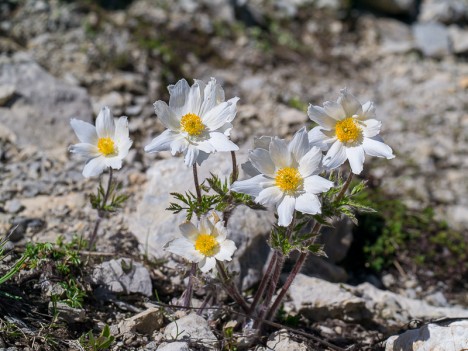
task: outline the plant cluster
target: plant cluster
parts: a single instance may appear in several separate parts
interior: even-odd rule
[[[285,295],[309,255],[325,255],[323,247],[316,242],[323,226],[332,226],[335,219],[345,216],[357,224],[356,211],[373,212],[360,195],[365,187],[365,182],[351,183],[354,175],[362,172],[366,154],[389,159],[394,157],[391,148],[385,144],[380,136],[381,122],[375,119],[375,107],[371,101],[363,105],[346,89],[341,90],[338,100],[325,102],[323,106],[309,105],[307,113],[316,126],[309,131],[304,127],[297,131],[290,141],[274,136],[263,136],[256,139],[247,161],[241,166],[248,178],[240,181],[236,153],[238,146],[229,139],[237,109],[238,97],[226,100],[223,88],[213,78],[207,83],[196,79],[191,87],[184,78],[168,88],[170,97],[168,103],[160,100],[154,103],[156,115],[166,129],[145,147],[145,152],[171,151],[172,155],[183,154],[185,165],[193,169],[194,191],[188,189],[184,194],[172,193],[175,200],[167,208],[174,213],[186,212],[186,222],[179,225],[181,236],[165,243],[165,249],[191,263],[188,284],[183,296],[183,306],[190,307],[195,278],[210,272],[237,304],[255,330],[261,331],[263,321],[274,319]],[[109,168],[109,178],[106,191],[100,184],[97,195],[91,197],[92,206],[98,211],[98,220],[90,239],[91,245],[95,240],[99,223],[104,213],[110,213],[122,205],[127,197],[115,194],[112,169],[119,169],[131,145],[126,117],[114,119],[108,108],[104,107],[96,120],[96,126],[72,119],[72,126],[81,142],[70,147],[70,151],[84,156],[87,160],[83,173],[84,177],[96,176]],[[233,211],[242,204],[256,210],[274,209],[277,221],[272,229],[268,240],[272,253],[265,272],[253,296],[245,296],[235,283],[233,275],[225,265],[235,255],[236,245],[229,237],[228,222]],[[224,179],[213,173],[200,183],[197,170],[211,154],[218,152],[228,152],[232,160],[232,174]],[[280,276],[285,261],[294,251],[298,252],[296,263],[283,286],[279,287]],[[338,168],[348,161],[350,170],[346,178]]]

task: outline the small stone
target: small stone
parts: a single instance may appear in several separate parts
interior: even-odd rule
[[[152,282],[148,270],[142,264],[129,259],[122,258],[121,259],[104,262],[95,268],[91,278],[92,282],[98,285],[102,285],[111,292],[128,294],[135,293],[139,293],[148,296],[152,296]]]
[[[267,342],[267,347],[276,351],[293,351],[291,350],[300,351],[306,351],[309,349],[305,343],[300,343],[292,340],[287,330],[282,329],[275,333],[270,336]]]
[[[439,291],[432,294],[426,296],[424,299],[431,305],[439,307],[448,307],[449,305],[447,301],[447,300],[442,292]]]
[[[165,343],[161,344],[157,349],[157,351],[191,351],[187,342],[182,342],[174,341],[176,342]]]
[[[15,214],[20,212],[25,208],[19,200],[15,199],[9,201],[7,201],[5,205],[5,210],[9,213]]]
[[[436,58],[440,58],[449,54],[450,54],[450,50],[448,33],[446,27],[440,24],[436,23],[418,23],[413,26],[413,33],[416,41],[416,45],[422,52],[424,56]]]
[[[15,87],[12,85],[7,84],[3,85],[0,85],[0,106],[3,106],[14,96],[15,92]]]
[[[48,306],[49,314],[53,316],[55,312],[58,312],[58,318],[68,323],[74,323],[83,322],[86,317],[86,313],[84,309],[73,308],[62,302],[57,302],[54,307],[54,302],[50,302]]]
[[[451,25],[448,31],[453,51],[456,54],[464,54],[468,53],[468,30],[460,28],[460,27],[455,25]]]
[[[218,341],[214,334],[211,330],[206,320],[202,317],[195,314],[190,314],[171,323],[165,328],[164,335],[167,340],[186,340],[192,343],[197,342],[211,350],[216,350],[218,345]]]
[[[124,320],[119,323],[119,329],[120,333],[136,332],[145,335],[151,336],[152,333],[162,327],[164,322],[164,316],[162,312],[157,308],[149,308],[149,309],[138,314],[130,318]]]

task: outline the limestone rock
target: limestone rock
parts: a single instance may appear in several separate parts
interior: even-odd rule
[[[165,343],[160,345],[156,350],[159,351],[191,351],[187,342],[180,342],[176,341],[176,342]]]
[[[71,118],[77,118],[90,122],[92,118],[91,102],[88,95],[84,89],[64,83],[50,75],[35,62],[24,55],[15,54],[12,59],[4,59],[0,61],[0,86],[5,85],[14,86],[15,98],[10,104],[9,108],[0,108],[0,122],[9,126],[18,137],[18,144],[33,144],[41,148],[49,149],[59,145],[65,147],[74,140],[73,132],[69,124]]]
[[[96,267],[93,272],[91,279],[94,284],[103,285],[105,289],[115,293],[122,293],[126,294],[135,293],[139,293],[148,296],[152,296],[152,284],[148,270],[140,263],[135,262],[130,259],[123,258],[121,259],[113,260],[104,262]]]
[[[305,343],[299,342],[292,340],[288,332],[284,329],[270,335],[270,336],[267,342],[267,348],[277,351],[289,351],[293,350],[298,351],[306,351],[309,349]]]
[[[456,23],[466,23],[468,20],[468,1],[464,0],[446,0],[442,1],[438,0],[423,0],[421,4],[420,13],[417,19],[422,22],[438,22],[447,24]]]
[[[413,33],[416,41],[416,45],[421,51],[425,56],[439,58],[447,55],[450,53],[449,40],[447,29],[443,25],[436,23],[418,23],[413,26]]]
[[[409,330],[400,335],[393,336],[388,339],[385,344],[385,351],[422,351],[431,350],[456,351],[468,349],[468,320],[460,320],[448,324],[436,323],[432,323],[425,325],[419,329]]]
[[[207,321],[202,317],[195,314],[189,314],[167,325],[164,332],[164,335],[167,340],[175,340],[190,341],[190,343],[198,343],[206,347],[211,350],[217,350],[218,340],[210,328]]]
[[[164,316],[161,310],[157,308],[150,308],[146,310],[120,322],[118,326],[120,333],[135,332],[145,335],[149,336],[155,331],[159,329],[163,326],[164,320]]]

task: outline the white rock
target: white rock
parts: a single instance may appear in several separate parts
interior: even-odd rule
[[[15,91],[15,87],[13,85],[7,84],[3,84],[5,85],[0,85],[0,106],[2,106],[14,95]]]
[[[150,308],[146,310],[135,315],[120,322],[118,326],[121,334],[134,331],[141,334],[150,336],[156,330],[160,329],[163,325],[164,321],[164,317],[163,313],[160,309],[156,308]]]
[[[300,343],[295,341],[291,339],[289,334],[286,330],[282,329],[277,332],[273,333],[269,338],[267,342],[267,348],[277,351],[306,351],[309,349],[305,343]]]
[[[385,351],[459,351],[468,349],[468,320],[460,320],[447,325],[437,324],[429,324],[417,329],[407,331],[400,335],[390,337],[385,344]]]
[[[449,40],[448,33],[446,27],[440,24],[436,23],[418,23],[413,26],[413,32],[416,42],[417,47],[420,49],[425,56],[439,58],[447,55],[450,53]]]
[[[148,296],[152,296],[152,285],[150,276],[148,270],[141,263],[135,262],[130,259],[123,258],[121,259],[104,262],[97,266],[94,270],[91,279],[94,284],[102,285],[107,289],[115,293],[123,293],[127,294],[134,293],[139,293]]]
[[[459,54],[463,54],[468,53],[468,30],[455,25],[451,25],[449,28],[449,34],[453,51],[454,53]]]
[[[159,351],[190,351],[189,344],[186,342],[180,342],[176,341],[176,342],[165,343],[160,345],[156,350]]]
[[[210,328],[207,321],[202,317],[195,314],[190,314],[173,322],[166,326],[164,333],[165,340],[175,340],[190,341],[190,344],[197,343],[206,347],[211,350],[215,350],[218,344],[218,340]]]

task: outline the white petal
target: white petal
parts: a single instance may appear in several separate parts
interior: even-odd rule
[[[251,177],[253,177],[260,174],[261,172],[258,171],[256,167],[254,167],[251,161],[247,161],[241,165],[241,167],[245,174]]]
[[[373,102],[369,101],[370,102],[366,102],[362,107],[362,114],[357,118],[362,120],[371,119],[375,116],[375,107]]]
[[[363,146],[359,145],[360,146],[352,147],[347,147],[346,150],[346,154],[350,164],[353,173],[355,174],[359,174],[362,172],[364,163],[365,157]]]
[[[106,106],[101,109],[101,110],[97,117],[96,122],[96,128],[97,134],[99,138],[104,138],[108,137],[113,138],[115,134],[115,129],[114,118],[109,108]]]
[[[226,240],[227,234],[227,230],[224,226],[224,222],[220,221],[215,224],[215,225],[212,232],[213,235],[216,235],[216,239],[220,244]]]
[[[100,154],[95,144],[82,143],[78,143],[69,147],[69,151],[73,153],[75,153],[81,156],[90,159],[88,158],[93,158],[99,156]]]
[[[192,166],[195,162],[198,156],[199,150],[195,147],[191,145],[189,145],[189,147],[185,150],[185,154],[184,161],[187,166]]]
[[[349,93],[347,89],[342,89],[340,92],[340,97],[339,95],[338,102],[342,105],[344,112],[345,110],[346,117],[350,117],[354,115],[361,115],[362,113],[362,107],[359,101],[353,95]]]
[[[295,133],[294,137],[288,145],[288,149],[290,153],[294,156],[295,160],[298,161],[310,150],[308,138],[308,135],[305,127],[304,127],[299,130],[299,131]]]
[[[199,166],[207,159],[208,159],[209,155],[209,154],[204,152],[201,150],[200,149],[199,154],[196,161]]]
[[[214,131],[220,128],[227,122],[231,122],[234,118],[236,114],[236,105],[239,98],[235,97],[225,102],[219,104],[202,116],[203,125],[204,123],[210,131]]]
[[[329,101],[328,101],[324,103],[324,109],[325,113],[336,120],[341,120],[347,117],[341,105],[335,102]]]
[[[99,156],[88,161],[85,166],[83,170],[83,176],[86,178],[100,175],[106,167],[105,158],[104,156]]]
[[[333,187],[334,183],[317,175],[313,175],[303,180],[305,181],[304,182],[304,188],[306,192],[314,194],[317,194],[328,191],[329,189]]]
[[[322,127],[318,126],[309,131],[308,136],[310,146],[314,146],[318,147],[322,150],[326,150],[329,148],[329,144],[333,142],[336,139],[333,137],[331,138],[325,134],[324,133],[324,129],[323,131]]]
[[[175,131],[180,129],[180,127],[180,115],[178,119],[174,111],[174,110],[169,107],[164,101],[158,100],[153,104],[156,115],[163,125],[167,128]]]
[[[320,149],[314,146],[307,154],[306,153],[299,162],[299,166],[298,169],[302,177],[305,178],[315,173],[319,173],[322,157],[322,153]]]
[[[276,137],[275,137],[270,141],[269,151],[271,155],[271,158],[277,168],[291,167],[291,155],[288,149],[287,145],[285,141]]]
[[[195,248],[193,243],[188,240],[184,238],[176,238],[165,245],[164,249],[169,252],[180,256],[186,259],[191,262],[198,262],[202,260],[204,256],[199,252]]]
[[[188,94],[190,90],[190,86],[185,79],[181,79],[174,85],[169,85],[168,88],[169,94],[170,92],[169,107],[172,109],[176,109],[180,110],[185,104]]]
[[[237,248],[236,247],[235,243],[231,240],[224,240],[220,245],[220,251],[213,257],[216,259],[220,261],[231,261],[233,253],[234,253]]]
[[[307,113],[310,119],[315,122],[321,127],[326,129],[330,129],[333,128],[336,123],[336,120],[330,117],[322,107],[318,106],[314,106],[310,104]]]
[[[257,197],[263,189],[263,184],[269,180],[262,175],[258,175],[254,177],[246,180],[238,181],[234,182],[231,186],[231,190],[240,193],[242,193]]]
[[[339,141],[338,140],[333,143],[333,144],[323,159],[323,164],[326,168],[330,169],[334,169],[340,166],[345,162],[347,157],[344,145]]]
[[[196,81],[195,82],[190,88],[184,108],[184,113],[193,113],[199,116],[200,116],[200,111],[202,103],[203,96],[200,88],[200,84]]]
[[[192,223],[191,222],[187,222],[180,225],[179,224],[179,228],[184,237],[193,243],[196,239],[199,234],[197,227]]]
[[[206,273],[211,270],[216,266],[216,259],[213,257],[205,257],[205,259],[204,260],[199,262],[199,266],[200,270],[204,273]]]
[[[174,155],[181,152],[185,152],[188,147],[189,144],[185,138],[179,134],[180,135],[174,136],[174,137],[173,141],[170,143],[170,147],[172,155]]]
[[[204,115],[218,104],[224,101],[224,92],[221,86],[216,83],[216,79],[212,78],[208,83],[204,89],[204,101],[203,101],[200,113],[202,115]]]
[[[272,186],[262,190],[256,198],[255,201],[258,203],[263,205],[276,204],[281,200],[283,196],[283,192],[277,187],[276,186]]]
[[[205,216],[203,216],[200,221],[199,224],[199,231],[200,233],[211,234],[212,232],[215,227],[211,221]]]
[[[202,151],[207,154],[216,152],[216,149],[210,141],[211,140],[205,140],[197,143],[196,146],[200,151]]]
[[[273,176],[276,170],[275,165],[272,160],[270,154],[267,150],[263,149],[255,149],[249,152],[249,158],[253,166],[257,170],[261,173],[266,175]]]
[[[316,214],[321,212],[321,204],[317,196],[313,194],[308,193],[304,193],[296,199],[295,208],[296,210],[301,212],[304,213],[312,214]]]
[[[147,145],[144,147],[145,152],[151,153],[170,150],[171,148],[171,143],[178,138],[179,138],[179,134],[175,133],[170,130],[166,129],[165,131],[155,138]]]
[[[120,169],[122,166],[122,158],[118,157],[120,156],[117,156],[113,157],[105,157],[105,159],[104,160],[107,167],[110,167],[114,169]]]
[[[89,123],[76,119],[71,119],[70,123],[73,129],[79,140],[83,143],[87,143],[97,145],[98,139],[95,126]]]
[[[383,157],[389,159],[391,159],[395,157],[392,150],[389,146],[382,142],[371,138],[364,138],[364,140],[362,146],[365,152],[370,155],[372,156]]]
[[[295,207],[296,199],[292,196],[285,196],[277,208],[278,214],[278,225],[283,226],[288,226],[291,222],[292,220]]]
[[[115,120],[115,131],[114,138],[113,138],[115,143],[118,144],[125,142],[129,140],[129,133],[128,122],[127,117],[123,116]]]
[[[216,150],[220,152],[235,151],[239,150],[238,146],[228,139],[228,137],[222,133],[216,132],[211,132],[208,141]]]
[[[121,158],[119,159],[124,159],[128,154],[133,142],[129,139],[126,141],[122,142],[117,145],[118,149],[118,153],[117,157]]]
[[[363,125],[363,135],[366,137],[373,137],[379,134],[381,126],[381,122],[375,119],[368,119],[362,122],[359,124]]]

